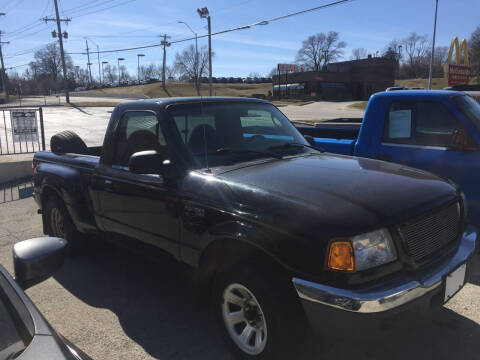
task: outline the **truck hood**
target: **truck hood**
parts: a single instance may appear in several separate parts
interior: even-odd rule
[[[434,208],[458,196],[457,189],[450,183],[430,173],[400,165],[368,159],[324,154],[297,157],[252,164],[218,172],[215,177],[229,186],[235,199],[244,210],[265,216],[272,216],[271,221],[276,226],[294,228],[298,231],[319,231],[324,235],[348,236],[401,222]]]

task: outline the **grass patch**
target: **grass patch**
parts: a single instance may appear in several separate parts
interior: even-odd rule
[[[404,79],[395,81],[395,86],[417,87],[421,87],[428,88],[428,78],[417,78],[413,79]],[[432,89],[442,89],[448,86],[446,77],[440,78],[432,78]],[[470,84],[477,84],[479,80],[475,77],[470,78]]]
[[[172,82],[166,84],[166,89],[163,88],[161,82],[149,84],[94,90],[84,91],[80,93],[85,96],[100,96],[105,95],[121,97],[131,95],[144,95],[152,98],[197,96],[196,90],[193,84],[189,83],[182,83]],[[262,84],[212,84],[213,96],[250,96],[255,93],[267,95],[272,89],[272,85],[268,83]],[[209,96],[209,88],[208,84],[201,84],[200,96]]]

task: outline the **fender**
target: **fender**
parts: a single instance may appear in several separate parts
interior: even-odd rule
[[[60,199],[64,201],[66,208],[79,232],[84,232],[96,230],[96,226],[93,218],[93,214],[91,210],[89,194],[87,187],[82,180],[82,175],[80,171],[74,168],[50,163],[41,162],[36,168],[35,179],[35,192],[40,194],[42,204],[45,201],[44,194],[53,191]]]
[[[299,244],[300,240],[296,239],[290,234],[285,234],[254,224],[239,220],[234,220],[216,224],[209,230],[208,234],[209,240],[199,259],[198,267],[201,266],[205,255],[214,247],[223,241],[236,241],[240,244],[249,246],[265,255],[284,269],[293,274],[306,274],[307,269],[303,269],[301,265],[301,261],[296,261],[306,255],[300,250],[303,249]]]

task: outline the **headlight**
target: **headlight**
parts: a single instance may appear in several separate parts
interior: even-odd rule
[[[383,228],[378,230],[371,232],[355,236],[349,239],[343,239],[333,240],[330,244],[328,254],[328,260],[327,267],[333,270],[346,271],[359,271],[364,270],[388,263],[397,259],[396,251],[390,233],[387,229]]]
[[[355,257],[355,270],[360,271],[381,265],[392,261],[397,258],[396,252],[390,233],[387,229],[384,228],[379,230],[353,237],[351,241],[353,246]]]

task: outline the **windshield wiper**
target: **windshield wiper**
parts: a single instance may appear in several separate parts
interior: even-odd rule
[[[285,149],[287,149],[297,147],[304,147],[308,148],[324,153],[325,151],[323,148],[305,144],[301,143],[293,142],[288,142],[281,145],[279,145],[268,147],[268,150]]]
[[[226,148],[221,148],[217,149],[214,151],[203,154],[204,153],[195,154],[196,156],[205,155],[210,155],[228,153],[251,153],[264,155],[278,159],[282,159],[284,157],[280,154],[273,153],[271,152],[263,151],[248,149],[238,148],[234,148],[224,147]]]

